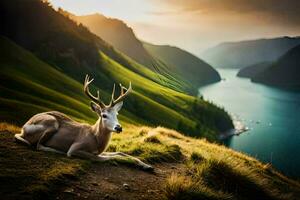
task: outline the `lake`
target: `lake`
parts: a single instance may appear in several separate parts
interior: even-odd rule
[[[224,108],[231,114],[237,117],[249,130],[238,136],[234,136],[226,140],[225,144],[231,148],[248,154],[264,162],[269,162],[280,171],[289,176],[300,177],[300,93],[283,90],[256,83],[252,83],[249,79],[236,77],[238,70],[234,69],[217,69],[224,80],[220,82],[199,88],[199,92],[204,98],[212,101],[216,104]]]

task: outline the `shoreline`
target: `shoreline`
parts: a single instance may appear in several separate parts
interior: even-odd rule
[[[222,133],[220,133],[219,138],[220,140],[224,140],[229,138],[233,136],[238,136],[243,133],[249,131],[249,128],[242,123],[242,121],[233,116],[232,119],[233,117],[233,122],[234,128]]]

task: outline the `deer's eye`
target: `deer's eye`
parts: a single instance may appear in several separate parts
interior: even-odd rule
[[[107,115],[105,114],[102,115],[103,118],[107,118]]]

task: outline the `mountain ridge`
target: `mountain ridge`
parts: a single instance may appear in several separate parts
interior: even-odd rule
[[[295,88],[299,89],[300,87],[300,45],[290,49],[290,50],[282,56],[275,62],[267,68],[259,73],[252,77],[252,81],[276,86],[280,87],[291,88]]]
[[[279,37],[267,39],[246,40],[235,42],[228,42],[222,43],[214,47],[210,48],[201,54],[204,60],[218,68],[241,68],[256,64],[262,62],[271,62],[276,60],[290,49],[294,47],[300,43],[300,36],[290,37],[286,36],[284,37]]]

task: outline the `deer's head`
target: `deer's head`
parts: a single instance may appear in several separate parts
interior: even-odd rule
[[[90,92],[89,90],[89,86],[93,80],[92,78],[91,81],[88,75],[86,75],[84,85],[84,91],[87,96],[92,100],[91,103],[91,109],[101,118],[100,122],[102,126],[110,131],[119,133],[122,132],[122,127],[119,123],[117,117],[118,113],[121,108],[123,104],[123,99],[132,91],[131,82],[130,83],[128,89],[124,87],[120,84],[120,93],[119,97],[115,100],[115,84],[114,84],[110,103],[107,105],[102,101],[100,99],[99,91],[97,91],[97,97],[93,96]]]

